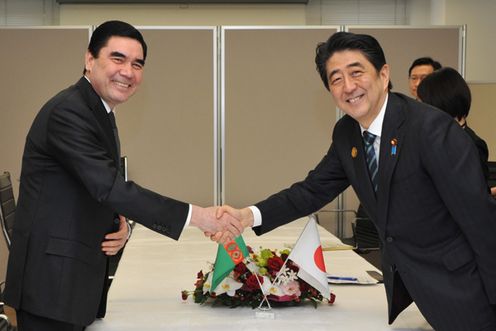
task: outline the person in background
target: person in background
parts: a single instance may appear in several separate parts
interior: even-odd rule
[[[105,304],[108,259],[106,255],[113,255],[124,245],[128,232],[124,217],[134,220],[161,234],[177,240],[187,225],[195,226],[205,232],[231,231],[235,235],[240,234],[241,226],[233,217],[216,219],[215,207],[203,208],[160,195],[144,188],[133,182],[126,182],[119,172],[120,147],[114,115],[117,106],[125,102],[135,93],[141,82],[147,53],[147,46],[140,32],[128,23],[117,21],[108,21],[97,27],[93,33],[86,53],[83,76],[75,84],[60,92],[44,105],[35,118],[27,136],[23,156],[19,195],[7,272],[4,301],[16,310],[19,331],[81,331],[96,318],[100,305]]]
[[[449,114],[460,125],[473,141],[478,150],[480,163],[486,180],[489,178],[489,171],[487,163],[489,152],[486,142],[481,138],[468,126],[467,121],[471,105],[471,93],[469,88],[463,77],[454,69],[450,67],[443,67],[425,77],[417,88],[417,93],[419,100],[435,107]]]
[[[410,67],[408,72],[409,86],[410,92],[412,96],[416,99],[418,99],[417,88],[421,81],[428,75],[436,70],[440,69],[442,67],[440,63],[434,60],[430,57],[421,57],[414,60]]]
[[[258,236],[289,222],[318,211],[351,185],[367,214],[376,225],[382,244],[382,257],[384,282],[388,304],[389,324],[414,301],[426,320],[438,331],[455,331],[496,330],[496,215],[496,201],[488,193],[475,145],[450,115],[401,94],[390,92],[390,69],[380,45],[372,36],[339,31],[317,46],[315,62],[324,85],[330,92],[336,104],[345,114],[334,126],[330,148],[318,165],[304,179],[252,206],[241,209],[225,206],[218,209],[218,216],[228,213],[239,219],[245,227],[252,227]],[[218,240],[215,234],[211,239]]]

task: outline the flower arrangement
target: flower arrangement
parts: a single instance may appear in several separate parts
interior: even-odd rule
[[[186,300],[191,295],[196,303],[201,304],[212,303],[212,305],[222,305],[231,307],[246,306],[254,308],[258,307],[264,298],[261,287],[266,294],[271,306],[294,306],[310,300],[316,308],[319,302],[326,302],[333,304],[336,296],[332,293],[330,299],[326,299],[314,288],[297,276],[299,269],[298,265],[287,259],[290,253],[289,249],[279,251],[261,248],[257,254],[248,246],[247,247],[250,254],[243,261],[236,265],[234,269],[217,287],[215,292],[211,290],[213,267],[206,274],[202,270],[198,272],[194,291],[182,291],[182,299]]]

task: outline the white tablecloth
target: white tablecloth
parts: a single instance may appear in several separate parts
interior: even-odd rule
[[[106,317],[93,323],[87,330],[92,331],[103,330],[107,331],[186,330],[303,330],[331,330],[335,331],[432,330],[414,304],[403,312],[390,327],[387,323],[387,306],[383,285],[332,285],[330,290],[337,295],[334,305],[321,304],[316,309],[310,304],[304,306],[273,309],[273,317],[263,318],[256,315],[257,309],[202,306],[194,303],[190,297],[186,302],[181,299],[181,290],[193,290],[197,272],[201,269],[208,270],[207,262],[214,262],[217,248],[216,244],[208,240],[195,228],[186,229],[178,242],[160,235],[137,224],[123,256],[110,290]],[[283,248],[285,244],[294,244],[307,221],[305,217],[258,238],[250,229],[243,234],[246,243],[256,250],[261,246],[272,249]],[[326,251],[324,254],[327,270],[329,274],[357,276],[365,274],[365,270],[376,270],[373,266],[351,251]],[[323,246],[333,243],[340,243],[338,239],[320,226],[319,230]]]

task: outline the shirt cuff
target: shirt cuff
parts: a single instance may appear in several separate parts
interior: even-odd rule
[[[131,225],[127,219],[126,220],[126,224],[128,228],[128,232],[127,239],[125,240],[129,240],[131,236],[132,232],[132,228]]]
[[[247,207],[252,211],[254,219],[253,226],[251,227],[255,227],[263,225],[262,224],[262,216],[260,210],[255,206],[254,206]]]
[[[189,204],[189,208],[187,218],[184,225],[183,230],[188,226],[189,226],[191,220],[192,214],[192,206],[193,205]]]

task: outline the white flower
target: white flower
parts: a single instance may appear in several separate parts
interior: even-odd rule
[[[243,284],[239,282],[236,281],[230,277],[226,277],[216,288],[214,291],[215,292],[217,296],[218,295],[225,293],[231,297],[235,295],[235,291],[240,288],[241,288]]]
[[[260,269],[253,260],[249,259],[248,258],[245,264],[248,270],[249,270],[254,274],[259,274],[259,269]]]
[[[210,272],[207,277],[203,285],[203,293],[205,294],[210,291],[212,283],[213,272]]]
[[[264,294],[269,295],[274,295],[279,296],[283,295],[283,293],[280,288],[279,286],[272,284],[270,280],[267,276],[263,276],[263,278],[264,280],[262,285]]]
[[[294,281],[298,279],[297,274],[294,270],[289,270],[288,274],[287,275],[287,279],[290,281]]]
[[[293,295],[300,296],[301,294],[299,283],[296,281],[291,281],[281,286],[282,292],[286,295]]]

